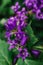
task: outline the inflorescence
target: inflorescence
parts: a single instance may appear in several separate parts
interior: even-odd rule
[[[36,18],[39,19],[43,19],[43,0],[25,0],[24,3],[27,8],[28,8],[28,12],[30,10],[32,10],[32,13],[35,14]]]
[[[20,57],[24,60],[28,55],[29,57],[29,54],[26,48],[25,49],[26,43],[26,42],[28,39],[28,37],[25,31],[24,30],[24,29],[27,25],[28,24],[27,21],[28,17],[27,16],[28,12],[31,8],[32,10],[32,12],[36,13],[37,18],[41,18],[40,19],[42,18],[43,20],[43,12],[41,10],[43,7],[43,1],[41,0],[40,0],[40,4],[38,1],[39,0],[25,0],[25,2],[23,4],[27,5],[26,6],[29,10],[25,10],[27,9],[24,7],[21,9],[20,10],[21,7],[17,1],[13,7],[12,5],[11,9],[14,11],[15,15],[9,18],[5,24],[6,29],[6,33],[5,38],[6,36],[9,46],[10,44],[9,50],[16,48],[18,49],[19,53],[17,56],[19,58]],[[38,55],[39,55],[39,52],[35,50],[31,52],[35,54]],[[41,6],[40,7],[40,5],[41,5]]]

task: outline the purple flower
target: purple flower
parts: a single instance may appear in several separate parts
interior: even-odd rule
[[[23,38],[24,32],[20,31],[21,32],[15,32],[16,38],[20,40]]]
[[[17,16],[19,20],[20,22],[21,20],[21,22],[26,20],[27,19],[26,12],[25,8],[22,8],[22,10],[17,12]]]
[[[24,61],[25,59],[28,55],[29,55],[27,49],[25,48],[23,49],[22,49],[18,52],[21,52],[17,55],[19,59],[21,57]]]
[[[34,56],[37,57],[39,56],[40,52],[39,50],[33,50],[31,51]]]
[[[34,13],[36,17],[36,18],[41,19],[43,19],[43,0],[25,0],[24,3],[28,9],[28,11],[32,10],[32,13]],[[39,10],[40,10],[40,11],[39,12]]]
[[[27,23],[24,21],[27,20],[26,11],[24,7],[23,7],[21,11],[17,11],[17,16],[18,20],[17,25],[19,27],[16,27],[20,30],[21,29],[22,30],[25,26],[26,28]]]
[[[16,46],[18,42],[15,40],[10,40],[9,38],[8,43],[10,46],[9,45],[9,50],[10,50],[16,47]]]
[[[10,32],[6,32],[5,34],[5,38],[9,38],[11,34]]]
[[[26,12],[25,8],[23,7],[21,11],[17,11],[15,16],[14,17],[10,17],[5,24],[5,26],[7,31],[11,31],[15,29],[18,30],[18,29],[21,30],[28,24],[24,21],[27,19]]]
[[[27,37],[24,35],[20,43],[21,45],[25,45],[27,40]]]
[[[25,45],[27,40],[27,36],[26,36],[25,32],[19,31],[17,32],[12,33],[6,32],[6,36],[5,36],[7,39],[9,45],[10,43],[10,45],[9,49],[13,49],[14,48],[18,45],[21,46]],[[11,36],[12,38],[14,34],[15,38],[12,39]]]
[[[26,45],[27,37],[26,33],[22,30],[26,27],[27,23],[25,22],[27,18],[26,13],[27,15],[27,12],[24,6],[22,9],[23,10],[18,10],[20,7],[18,2],[16,2],[15,6],[10,7],[15,11],[13,12],[16,12],[15,16],[9,18],[5,24],[6,29],[6,33],[5,37],[7,38],[8,43],[10,46],[9,45],[9,50],[14,49],[12,48],[17,48],[17,50],[20,46],[20,48]],[[24,54],[24,57],[21,58],[25,59],[28,55],[28,53],[26,49],[23,50],[22,50],[21,49],[20,54],[22,53],[22,55],[21,56]],[[13,37],[12,39],[13,35],[15,35],[14,39]],[[24,53],[21,52],[23,51]],[[17,31],[14,31],[15,30]],[[20,50],[20,49],[19,48],[19,50]]]
[[[41,4],[39,9],[37,9],[36,16],[38,19],[43,19],[43,4],[42,6]]]
[[[27,23],[23,21],[21,22],[20,22],[19,26],[17,28],[18,31],[22,31],[27,25]]]
[[[14,49],[16,47],[14,45],[10,45],[9,50]]]
[[[41,0],[42,5],[43,4],[43,0]]]
[[[26,44],[27,37],[24,32],[20,31],[21,32],[17,32],[15,33],[16,37],[15,39],[17,40],[19,44],[23,46],[24,45]]]
[[[27,14],[26,8],[24,6],[21,10],[16,12],[18,16],[19,15],[22,14]]]
[[[16,55],[14,58],[13,65],[15,65],[18,59],[18,57]]]
[[[41,19],[43,19],[43,13],[39,10],[37,10],[36,17],[36,18]]]
[[[37,0],[25,0],[24,3],[27,7],[27,8],[32,9],[34,5],[35,3],[36,5]]]
[[[7,31],[9,31],[13,30],[16,26],[16,21],[15,17],[10,17],[5,24],[5,27]]]
[[[15,6],[12,6],[11,9],[15,12],[17,12],[20,7],[19,2],[16,2]]]

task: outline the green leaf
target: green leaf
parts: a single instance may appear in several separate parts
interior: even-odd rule
[[[25,61],[24,63],[23,61],[20,57],[20,60],[19,58],[16,64],[17,65],[25,65]]]
[[[20,58],[17,63],[16,65],[43,65],[43,62],[41,61],[29,60],[28,59],[24,60],[24,61]]]
[[[8,45],[5,41],[1,40],[0,41],[0,65],[12,65],[12,62],[11,55],[8,49]]]
[[[34,34],[34,33],[31,26],[30,25],[29,23],[25,30],[26,34],[27,33],[29,37],[29,43],[28,41],[29,47],[30,47],[35,44],[38,40]]]
[[[32,60],[28,60],[26,59],[25,61],[26,65],[43,65],[43,62],[39,61]]]
[[[43,30],[37,33],[38,38],[43,38]]]
[[[36,48],[41,49],[43,50],[43,46],[39,46],[41,45],[37,46],[33,46]]]
[[[13,15],[13,12],[10,7],[12,2],[10,1],[12,0],[2,0],[2,3],[0,7],[0,15],[6,18],[10,16],[11,15]]]
[[[5,28],[3,24],[2,24],[0,20],[0,39],[5,40]]]
[[[43,51],[43,46],[39,45],[40,46],[34,46],[33,49],[36,49],[41,51],[42,53]]]
[[[1,8],[2,8],[7,5],[7,4],[11,2],[10,0],[2,0]]]

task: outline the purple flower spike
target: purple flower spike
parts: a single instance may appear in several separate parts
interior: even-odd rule
[[[24,28],[25,28],[27,24],[26,21],[28,17],[26,16],[27,12],[24,6],[21,10],[19,10],[20,6],[18,2],[16,2],[15,6],[12,6],[11,9],[16,13],[15,16],[9,18],[5,24],[6,31],[6,35],[5,36],[7,39],[8,43],[10,46],[9,45],[9,50],[11,50],[15,48],[17,48],[19,52],[19,55],[18,53],[17,58],[22,57],[23,61],[28,55],[28,53],[27,49],[24,49],[24,48],[26,44],[27,36],[25,32],[24,33]],[[16,58],[15,57],[14,62],[16,62]],[[24,47],[23,48],[23,46],[24,46]]]
[[[37,57],[39,56],[40,52],[39,50],[33,50],[31,51],[34,56]]]
[[[21,57],[24,61],[25,59],[28,55],[29,55],[27,49],[25,48],[26,49],[22,49],[18,55],[19,59]]]

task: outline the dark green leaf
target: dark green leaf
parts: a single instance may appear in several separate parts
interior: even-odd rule
[[[43,65],[43,62],[40,61],[30,60],[27,59],[23,61],[22,59],[19,59],[16,65]]]
[[[11,53],[9,56],[9,54],[8,45],[5,41],[1,40],[0,41],[0,65],[12,65]]]
[[[25,30],[25,31],[29,37],[29,43],[28,41],[29,47],[30,47],[35,44],[38,40],[34,34],[34,33],[31,26],[28,24],[28,25]]]

